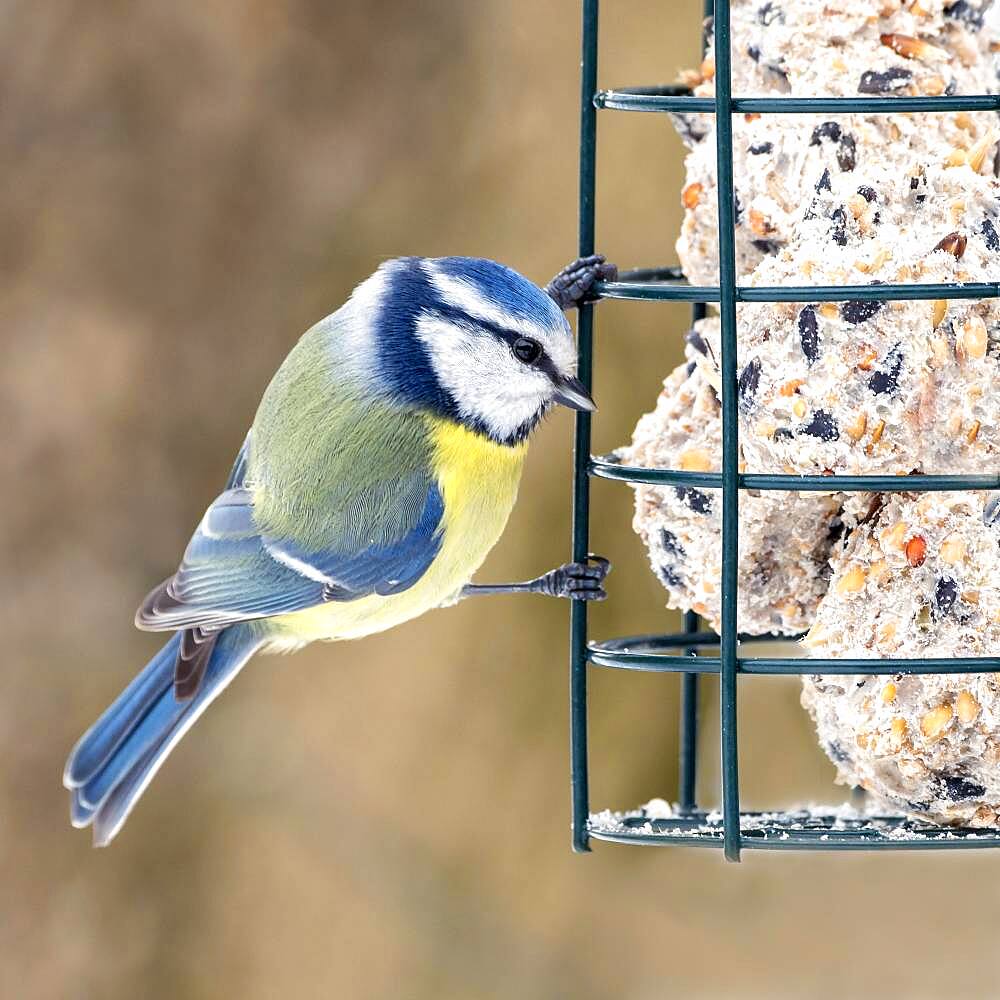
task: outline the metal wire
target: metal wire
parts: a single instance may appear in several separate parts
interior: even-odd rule
[[[732,119],[733,113],[874,113],[1000,111],[1000,96],[813,98],[742,98],[731,95],[730,0],[703,3],[706,16],[715,15],[715,97],[698,99],[681,87],[637,87],[597,91],[599,0],[583,0],[579,237],[580,256],[595,252],[596,110],[716,114],[720,285],[689,286],[678,267],[640,269],[596,286],[599,298],[692,302],[694,319],[705,316],[705,303],[719,303],[722,347],[722,472],[700,473],[623,466],[612,458],[591,456],[591,414],[577,414],[573,498],[573,559],[582,561],[589,551],[589,494],[591,477],[635,483],[694,486],[722,491],[721,635],[700,630],[697,614],[685,614],[683,633],[588,642],[586,602],[573,601],[571,616],[571,772],[574,851],[589,851],[589,837],[625,843],[687,844],[721,847],[727,860],[738,861],[742,847],[777,849],[919,849],[1000,846],[1000,833],[936,829],[895,817],[851,819],[793,814],[740,813],[737,721],[739,675],[976,673],[1000,671],[999,657],[902,659],[815,659],[745,656],[743,649],[774,638],[737,635],[739,495],[742,490],[884,492],[1000,489],[1000,475],[804,476],[739,473],[738,458],[736,303],[741,302],[792,302],[1000,298],[1000,283],[784,287],[749,287],[736,284]],[[587,740],[587,663],[602,667],[681,674],[678,818],[656,819],[640,813],[590,817]],[[698,675],[717,674],[720,678],[722,813],[706,814],[696,803],[698,704]],[[582,306],[579,318],[579,375],[589,388],[592,378],[593,306]]]

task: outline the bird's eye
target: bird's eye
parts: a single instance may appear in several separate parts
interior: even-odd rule
[[[512,343],[512,350],[515,356],[521,361],[527,364],[535,363],[542,353],[542,348],[540,344],[531,338],[519,337]]]

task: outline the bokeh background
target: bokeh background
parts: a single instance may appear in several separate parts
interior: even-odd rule
[[[291,659],[258,659],[173,754],[117,842],[99,853],[69,824],[60,773],[68,748],[157,646],[131,626],[133,610],[150,586],[172,570],[191,529],[221,485],[265,383],[300,332],[339,303],[385,257],[406,253],[492,256],[543,282],[575,253],[579,10],[574,0],[223,0],[217,3],[10,1],[0,7],[0,284],[3,669],[0,692],[0,996],[15,998],[480,998],[986,996],[995,993],[995,940],[1000,908],[1000,860],[992,856],[759,856],[728,867],[716,853],[598,846],[587,858],[569,853],[566,605],[527,596],[470,602],[358,644],[315,647]],[[624,267],[669,262],[679,221],[680,145],[660,116],[606,115],[600,119],[599,247]],[[593,806],[622,808],[676,793],[677,679],[591,672]],[[741,686],[744,797],[753,806],[841,800],[789,679],[756,679]],[[622,443],[680,353],[685,311],[662,305],[606,303],[599,306],[596,450]],[[536,439],[514,519],[481,579],[524,578],[568,557],[571,420],[556,414]],[[602,83],[663,83],[697,59],[700,2],[605,4]],[[611,600],[592,614],[595,635],[674,627],[632,531],[628,487],[595,483],[595,547],[615,559]],[[704,688],[702,797],[716,800],[715,687]]]

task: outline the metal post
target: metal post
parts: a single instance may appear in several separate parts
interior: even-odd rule
[[[698,706],[698,693],[699,681],[697,673],[684,673],[681,682],[681,707],[679,737],[679,765],[678,804],[681,813],[692,813],[696,808]],[[683,631],[688,634],[698,633],[700,626],[699,615],[688,610],[683,617]],[[706,303],[695,303],[692,307],[692,324],[707,317]],[[706,20],[714,15],[714,0],[704,0],[703,10]],[[700,30],[702,55],[704,56],[707,46],[707,34],[703,23]],[[685,649],[685,655],[691,656],[696,655],[696,648]]]
[[[722,610],[720,699],[724,849],[727,860],[740,861],[740,815],[738,777],[737,708],[738,635],[737,630],[739,483],[738,477],[737,364],[733,158],[731,73],[730,0],[718,0],[715,13],[715,62],[720,301],[722,340],[722,419],[723,427],[722,482],[723,519],[722,528]]]
[[[571,606],[571,656],[570,687],[573,848],[577,853],[590,851],[588,834],[589,804],[587,733],[587,604],[577,599]],[[583,10],[581,92],[581,131],[579,197],[579,254],[584,257],[594,252],[596,137],[596,109],[593,100],[597,87],[597,66],[599,0],[584,0]],[[591,415],[582,411],[577,413],[575,432],[572,547],[573,561],[586,561],[589,549],[589,462],[591,446]],[[590,389],[592,380],[593,304],[584,304],[578,311],[578,377]]]

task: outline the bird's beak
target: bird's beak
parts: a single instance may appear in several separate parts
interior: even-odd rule
[[[580,411],[595,411],[597,407],[589,392],[580,380],[576,378],[563,376],[555,384],[554,401],[569,408]]]

